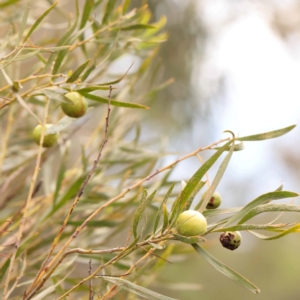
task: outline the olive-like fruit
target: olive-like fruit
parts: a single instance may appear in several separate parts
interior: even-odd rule
[[[224,247],[230,250],[234,250],[238,248],[240,246],[242,239],[242,237],[239,231],[229,231],[221,234],[220,239],[220,241],[223,246]]]
[[[216,191],[215,191],[212,195],[206,207],[206,209],[214,209],[218,208],[221,204],[222,199],[220,193]],[[206,195],[207,191],[202,195],[202,197],[200,198],[204,199]]]
[[[77,92],[70,92],[64,95],[66,97],[73,102],[73,106],[72,104],[65,103],[65,102],[61,104],[61,107],[64,113],[68,116],[74,118],[78,118],[82,116],[86,113],[87,107],[88,107],[86,99],[80,94]]]
[[[52,124],[46,124],[45,127],[46,127],[45,130],[43,142],[42,146],[46,148],[52,147],[57,141],[58,137],[58,133],[48,134],[46,134],[46,130],[52,126],[54,125]],[[39,123],[34,129],[32,135],[33,133],[33,138],[37,145],[38,144],[39,146],[41,135],[42,127]]]
[[[200,212],[193,210],[186,210],[180,214],[175,224],[175,227],[178,234],[184,236],[195,236],[200,235],[207,231],[207,223],[206,219]]]

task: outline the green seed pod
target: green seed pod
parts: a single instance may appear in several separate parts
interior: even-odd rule
[[[50,134],[46,134],[45,132],[44,137],[44,138],[42,146],[46,148],[52,147],[57,141],[58,137],[58,133]],[[37,145],[38,144],[39,146],[41,135],[42,127],[41,125],[37,125],[34,129],[32,135],[33,133],[33,138]],[[52,126],[54,125],[52,124],[45,124],[46,128],[45,131]]]
[[[239,231],[229,231],[221,234],[220,239],[220,241],[223,246],[224,247],[230,250],[234,250],[238,248],[240,246],[242,239],[242,237]]]
[[[218,208],[221,204],[222,199],[220,193],[219,194],[216,190],[212,195],[206,207],[206,209],[214,209]],[[204,199],[207,192],[207,190],[202,196],[201,198]]]
[[[86,113],[87,107],[88,106],[87,103],[86,99],[80,94],[77,92],[70,92],[64,95],[66,97],[74,103],[74,105],[66,103],[65,102],[61,104],[61,107],[64,113],[68,116],[74,118],[78,118],[82,116]]]
[[[200,235],[207,231],[207,222],[205,218],[200,212],[193,210],[186,210],[180,214],[175,224],[176,231],[179,235],[186,236],[195,236]]]

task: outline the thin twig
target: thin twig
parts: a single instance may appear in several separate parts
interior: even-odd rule
[[[95,293],[94,293],[92,285],[92,279],[91,277],[89,284],[89,300],[93,300],[94,296]],[[91,275],[92,271],[92,261],[90,258],[89,263],[89,269],[88,274]]]

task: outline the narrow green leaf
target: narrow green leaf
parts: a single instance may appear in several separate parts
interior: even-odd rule
[[[119,221],[105,220],[92,220],[88,222],[86,226],[89,227],[93,228],[110,227],[114,227],[120,225]],[[70,221],[69,220],[68,225],[76,227],[80,226],[82,223],[82,221]]]
[[[106,280],[115,284],[120,288],[126,290],[144,298],[152,300],[176,300],[175,298],[171,298],[155,292],[145,288],[132,283],[132,282],[126,280],[119,277],[102,276],[101,275],[102,279]]]
[[[95,63],[94,65],[93,63],[84,73],[81,77],[81,80],[83,83],[90,74],[96,67]]]
[[[33,32],[38,26],[42,21],[53,9],[58,3],[58,1],[56,2],[52,5],[38,18],[32,26],[24,39],[24,43],[26,42]]]
[[[241,207],[238,207],[234,208],[218,209],[211,209],[205,210],[202,214],[207,218],[219,215],[234,213],[235,213],[241,210],[243,208]]]
[[[26,25],[28,17],[30,7],[29,4],[27,4],[24,10],[23,16],[22,19],[19,30],[18,39],[17,37],[16,45],[19,46],[22,39],[23,35]]]
[[[206,239],[201,236],[189,236],[191,237],[184,236],[177,234],[173,233],[174,239],[177,240],[178,240],[184,243],[191,244],[197,244],[197,243],[206,241]]]
[[[80,28],[83,28],[86,24],[86,23],[89,18],[94,6],[94,0],[86,0],[85,3],[82,15],[80,26]]]
[[[283,228],[283,227],[287,227],[290,224],[282,224],[266,225],[248,224],[245,224],[241,225],[236,225],[224,228],[218,229],[213,230],[212,232],[218,232],[233,231],[237,231],[254,230],[261,230],[274,231],[274,229]]]
[[[109,19],[111,15],[113,12],[115,5],[117,1],[118,0],[108,0],[106,7],[104,16],[102,20],[102,24],[108,24]]]
[[[266,240],[273,240],[278,239],[282,237],[291,233],[298,233],[300,230],[300,222],[292,227],[276,235],[270,237],[264,236],[266,235],[259,234],[255,232],[249,231],[249,232],[258,237],[261,239]]]
[[[164,213],[164,206],[169,198],[170,194],[171,194],[173,189],[175,185],[175,183],[173,183],[170,187],[165,196],[156,215],[154,223],[153,233],[155,234],[157,228],[162,214]]]
[[[137,236],[137,228],[141,218],[147,206],[149,205],[153,198],[156,192],[156,191],[153,193],[148,197],[147,198],[148,193],[147,190],[143,190],[141,202],[138,208],[137,209],[133,219],[133,223],[132,230],[134,238],[138,237]]]
[[[52,89],[44,89],[40,91],[46,95],[49,99],[54,100],[61,102],[62,102],[66,103],[70,105],[74,105],[74,104],[69,98],[65,97],[63,93],[57,91]]]
[[[71,83],[78,79],[78,78],[84,70],[89,63],[90,61],[90,59],[88,60],[78,67],[71,76],[67,79],[66,83]]]
[[[245,137],[237,138],[237,140],[242,141],[257,141],[262,140],[275,138],[283,135],[287,133],[297,126],[296,125],[292,125],[288,127],[287,127],[277,130],[269,132],[259,134],[255,135],[247,136]]]
[[[135,24],[133,25],[117,28],[118,29],[119,29],[123,31],[137,30],[154,29],[157,27],[152,25],[146,24]]]
[[[182,195],[180,201],[180,208],[182,208],[190,197],[197,186],[199,182],[206,173],[217,160],[225,150],[232,142],[233,141],[229,141],[222,147],[213,155],[199,168],[188,182],[186,186],[182,192]],[[172,221],[176,221],[173,217]]]
[[[69,52],[69,50],[63,50],[59,52],[55,61],[53,69],[52,74],[57,74],[60,67],[63,61],[63,60],[65,57]]]
[[[169,219],[168,215],[168,211],[166,205],[167,204],[163,204],[163,225],[161,231],[162,234],[166,229],[168,226]]]
[[[56,186],[55,191],[53,197],[53,206],[55,206],[59,193],[62,184],[63,178],[64,180],[65,173],[67,169],[66,168],[66,163],[68,155],[68,153],[66,150],[65,154],[61,160],[60,167],[58,173],[56,182]]]
[[[212,266],[218,271],[238,284],[252,292],[258,294],[260,291],[255,285],[245,278],[218,260],[209,253],[203,249],[203,248],[196,244],[191,245],[193,246],[197,253],[198,253]]]
[[[204,185],[205,185],[206,181],[200,181],[196,186],[195,188],[187,200],[182,210],[183,211],[188,210],[190,207],[194,199],[194,198]]]
[[[110,90],[110,86],[102,86],[92,85],[94,86],[89,86],[75,90],[79,93],[83,94],[90,93],[97,90]]]
[[[287,198],[296,197],[299,195],[297,194],[292,192],[286,191],[274,191],[276,192],[272,192],[264,194],[255,199],[249,203],[239,212],[233,216],[227,221],[223,227],[225,227],[234,222],[240,221],[238,223],[239,225],[241,221],[238,220],[240,220],[248,214],[251,210],[260,205],[264,204],[269,201],[271,200],[275,200]]]
[[[200,200],[197,206],[196,205],[196,209],[197,211],[199,206],[199,211],[202,212],[204,211],[207,205],[211,198],[211,197],[219,183],[224,174],[227,167],[232,156],[232,154],[234,150],[234,140],[233,142],[230,149],[228,153],[221,164],[213,181],[209,189],[207,190],[206,195],[204,198],[205,199],[200,199]]]
[[[260,205],[254,208],[242,218],[239,222],[239,224],[243,224],[244,223],[255,216],[262,213],[269,212],[300,212],[300,207],[299,205],[283,204],[277,204],[272,203],[268,204]]]
[[[125,102],[118,101],[114,100],[112,100],[111,99],[110,104],[114,106],[131,108],[142,109],[149,109],[149,107],[144,105],[140,104]],[[106,98],[95,95],[93,95],[88,93],[84,93],[77,91],[85,97],[91,100],[102,103],[108,103],[108,99]]]
[[[86,175],[84,174],[75,181],[63,196],[53,207],[51,211],[47,216],[48,219],[51,216],[62,207],[71,199],[76,196],[76,195],[80,189],[81,186],[83,182],[86,178]]]
[[[0,4],[0,8],[3,8],[17,3],[21,1],[19,0],[8,0],[6,1],[5,1],[1,3]]]
[[[241,142],[234,145],[234,151],[240,151],[244,149],[244,144],[245,143]],[[217,150],[221,148],[219,147],[214,147],[213,150]],[[229,147],[224,151],[229,151],[230,149],[230,147]]]

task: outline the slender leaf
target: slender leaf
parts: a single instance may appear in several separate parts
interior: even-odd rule
[[[239,221],[239,224],[242,224],[255,216],[262,213],[269,212],[300,212],[300,207],[299,205],[283,204],[277,204],[272,203],[268,204],[260,205],[254,208],[246,215]]]
[[[74,118],[71,118],[67,116],[66,116],[61,119],[60,119],[58,123],[53,125],[49,128],[47,129],[46,133],[49,134],[59,133],[61,131],[65,129],[78,119]]]
[[[106,7],[104,16],[102,20],[102,24],[107,24],[111,15],[113,12],[115,5],[117,1],[118,0],[108,0]]]
[[[57,91],[52,89],[44,89],[42,90],[41,90],[49,99],[58,101],[66,103],[70,105],[74,105],[74,104],[69,98],[65,97],[63,93]]]
[[[24,11],[22,19],[19,30],[18,39],[17,37],[16,45],[19,46],[22,39],[23,35],[26,25],[28,17],[30,7],[28,3],[25,8]]]
[[[233,216],[227,221],[223,227],[225,227],[234,222],[240,221],[238,223],[239,225],[241,221],[238,220],[240,220],[248,214],[251,210],[260,205],[264,204],[269,201],[272,200],[277,200],[286,198],[297,197],[298,195],[297,193],[286,191],[274,191],[276,192],[272,192],[264,194],[255,199],[248,204],[239,212]]]
[[[279,228],[287,227],[290,224],[282,224],[266,225],[248,224],[244,224],[240,225],[236,225],[224,228],[218,229],[213,230],[213,232],[218,232],[233,231],[237,231],[254,230],[264,230],[273,231]]]
[[[61,186],[62,186],[62,182],[65,176],[65,173],[67,169],[66,163],[68,154],[67,151],[61,160],[60,167],[58,173],[56,182],[56,186],[55,191],[53,197],[53,206],[55,206],[59,193]]]
[[[197,243],[206,241],[206,239],[201,236],[184,236],[177,234],[173,233],[174,239],[177,240],[178,240],[184,243],[191,244],[197,244]]]
[[[83,94],[90,93],[97,90],[110,90],[110,86],[103,86],[91,85],[93,86],[89,86],[82,88],[76,90],[76,91]]]
[[[95,63],[94,65],[93,63],[84,73],[81,77],[81,80],[83,83],[90,74],[96,67]]]
[[[237,139],[237,140],[242,141],[257,141],[262,140],[275,138],[283,135],[287,133],[297,126],[296,125],[292,125],[288,127],[287,127],[277,130],[269,132],[254,135],[238,138]]]
[[[218,260],[209,253],[203,249],[203,248],[196,244],[191,245],[193,246],[197,253],[198,253],[212,266],[218,271],[227,277],[231,279],[243,287],[254,293],[259,293],[260,291],[255,285],[245,278]]]
[[[147,190],[144,190],[142,194],[142,197],[141,202],[138,208],[137,209],[133,219],[133,223],[132,230],[134,238],[138,237],[137,236],[137,228],[141,218],[146,208],[150,203],[155,195],[156,191],[152,193],[149,197],[147,197],[148,193]]]
[[[291,233],[298,233],[300,230],[300,222],[292,227],[276,235],[269,237],[266,236],[261,234],[255,233],[257,232],[249,231],[249,232],[258,237],[261,239],[266,240],[273,240],[278,239],[282,237]]]
[[[120,30],[124,31],[137,30],[154,29],[157,27],[152,25],[146,24],[135,24],[133,25],[132,25],[124,27],[120,27]]]
[[[126,280],[119,277],[102,276],[101,275],[102,279],[109,281],[116,285],[120,288],[126,290],[144,298],[152,300],[176,300],[175,298],[171,298],[155,292],[145,288],[132,283],[132,282]]]
[[[125,102],[118,101],[114,100],[112,100],[111,99],[110,104],[114,106],[131,108],[142,109],[149,109],[149,107],[144,105],[140,104]],[[78,91],[80,94],[89,99],[94,101],[107,104],[109,100],[106,98],[94,95],[87,93],[83,93],[79,91]]]
[[[67,79],[66,83],[71,83],[78,79],[78,78],[84,70],[89,63],[90,61],[90,59],[88,60],[78,67],[71,76]]]
[[[168,226],[169,219],[168,215],[168,211],[166,206],[167,205],[163,204],[163,225],[161,231],[161,233],[165,233],[164,232]]]
[[[81,23],[80,24],[80,28],[83,28],[86,24],[86,23],[89,18],[93,8],[94,4],[94,0],[86,0],[85,3],[82,15]]]
[[[241,207],[238,207],[234,208],[218,209],[213,209],[205,210],[203,213],[203,215],[207,218],[219,215],[227,214],[232,213],[234,213],[239,211],[243,208]]]
[[[9,0],[5,1],[1,3],[0,4],[0,8],[3,8],[14,4],[21,1],[19,0]]]
[[[24,39],[24,43],[25,43],[34,31],[42,21],[53,9],[58,3],[58,1],[56,2],[52,5],[38,18],[32,26]]]
[[[206,181],[200,181],[196,186],[195,188],[187,200],[182,210],[183,211],[188,210],[190,207],[194,199],[194,198],[201,189],[206,183]]]
[[[156,215],[154,223],[153,233],[155,233],[160,220],[162,214],[164,214],[164,206],[169,198],[170,194],[171,194],[173,189],[175,185],[175,183],[173,183],[170,187],[164,198]]]

